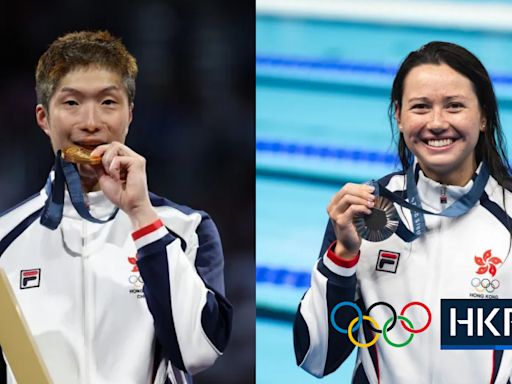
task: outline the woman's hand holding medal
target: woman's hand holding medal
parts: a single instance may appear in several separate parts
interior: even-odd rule
[[[375,187],[365,184],[360,184],[346,183],[344,187],[335,194],[327,207],[327,211],[331,220],[336,236],[337,241],[335,249],[336,255],[344,259],[350,260],[356,256],[361,245],[362,240],[358,233],[354,224],[354,218],[371,214],[375,203],[375,197],[372,193]]]

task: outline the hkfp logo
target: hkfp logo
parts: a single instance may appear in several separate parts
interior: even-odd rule
[[[512,349],[511,327],[512,319],[512,299],[487,299],[483,300],[473,299],[441,299],[441,349],[477,349],[481,350],[488,349],[501,350]]]

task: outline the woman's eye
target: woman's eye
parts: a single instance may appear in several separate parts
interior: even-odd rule
[[[64,104],[71,106],[78,105],[78,103],[74,100],[66,100],[65,99]]]
[[[111,105],[116,104],[116,101],[111,99],[107,99],[103,101],[103,104],[107,105]]]
[[[458,109],[463,108],[463,105],[460,103],[450,103],[448,106],[448,108],[453,109]]]
[[[414,104],[412,107],[412,109],[422,110],[423,109],[427,109],[428,107],[428,105],[424,103],[420,103],[418,104]]]

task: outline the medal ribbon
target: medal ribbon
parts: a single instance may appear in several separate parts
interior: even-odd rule
[[[431,212],[422,208],[415,181],[413,165],[407,171],[407,194],[410,201],[407,201],[398,195],[390,191],[383,185],[378,182],[371,182],[376,188],[374,193],[384,197],[395,203],[407,208],[411,211],[413,226],[413,232],[408,234],[407,241],[411,241],[417,238],[426,232],[426,228],[424,214],[428,214],[447,217],[457,217],[462,215],[469,211],[476,203],[480,199],[489,178],[489,170],[484,161],[479,172],[470,190],[449,206],[438,213]]]
[[[56,153],[54,168],[55,177],[52,184],[50,176],[46,183],[45,187],[48,197],[42,212],[40,221],[42,225],[52,230],[56,229],[62,220],[65,190],[66,186],[73,206],[81,217],[91,222],[98,223],[105,223],[113,219],[116,215],[119,209],[117,207],[114,211],[106,220],[101,220],[92,216],[84,200],[80,178],[78,171],[75,165],[64,160],[61,156],[61,150]]]

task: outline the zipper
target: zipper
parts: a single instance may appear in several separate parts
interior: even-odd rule
[[[443,210],[446,206],[448,198],[447,195],[446,189],[447,189],[446,185],[442,185],[441,187],[440,196],[440,202],[442,206],[442,208]]]
[[[430,383],[434,384],[440,381],[437,372],[438,367],[442,362],[439,355],[431,356],[431,363],[432,369],[430,373]],[[443,279],[444,273],[443,264],[439,262],[439,268],[434,276],[435,283],[434,285],[436,294],[438,298],[442,297],[442,286],[441,282]],[[439,245],[435,252],[441,253],[443,248],[441,244],[444,244],[445,229],[447,231],[447,222],[448,218],[441,216],[439,218]],[[443,184],[440,190],[440,199],[441,211],[445,209],[448,201],[447,190],[447,186]],[[435,345],[437,340],[433,334],[431,337],[431,345]],[[429,291],[434,292],[434,288]],[[428,300],[432,303],[432,299]]]
[[[89,342],[89,333],[88,314],[89,308],[87,291],[88,293],[88,272],[87,257],[85,251],[87,243],[87,222],[82,218],[82,250],[81,254],[82,268],[82,311],[83,333],[83,358],[84,362],[83,366],[82,375],[81,374],[83,384],[90,384],[90,375]]]

